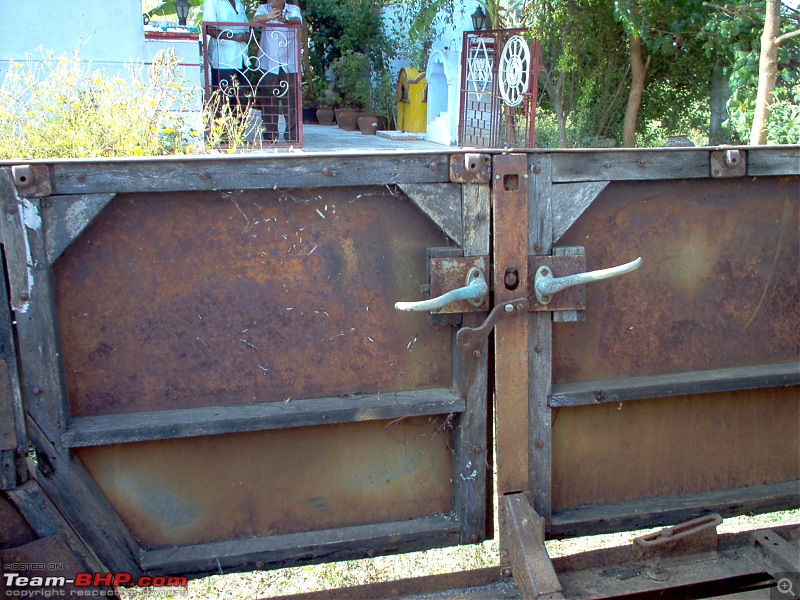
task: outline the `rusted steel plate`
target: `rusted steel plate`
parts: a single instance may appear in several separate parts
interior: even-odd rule
[[[72,415],[81,416],[213,406],[348,394],[449,387],[452,381],[450,330],[427,325],[425,313],[410,313],[399,318],[393,306],[396,300],[417,296],[426,279],[426,247],[447,246],[446,237],[408,199],[383,188],[361,188],[117,196],[55,264],[54,273],[65,370]]]
[[[489,269],[488,257],[479,256],[475,257],[430,258],[430,297],[433,298],[466,285],[468,272],[473,268],[477,268],[482,271],[488,285],[491,280],[491,273]],[[489,310],[488,293],[480,305],[474,306],[468,301],[462,301],[451,303],[439,310],[431,311],[435,314],[449,313],[485,312]]]
[[[796,479],[800,470],[800,406],[797,387],[792,387],[661,398],[627,403],[555,409],[553,420],[553,509],[614,503],[637,499],[664,497],[758,485]]]
[[[528,490],[528,327],[527,312],[523,310],[519,316],[499,321],[495,327],[495,396],[498,493],[507,493]],[[528,274],[528,163],[526,155],[512,154],[494,157],[492,193],[494,247],[493,281],[495,306],[527,295]]]
[[[563,383],[797,361],[800,342],[800,291],[798,242],[800,222],[799,177],[749,179],[611,183],[560,240],[563,245],[584,245],[588,270],[621,264],[641,255],[644,265],[634,273],[587,286],[586,321],[580,324],[554,323],[553,383]]]
[[[127,526],[146,548],[193,544],[403,520],[450,511],[453,507],[451,454],[452,432],[448,415],[217,436],[80,449],[77,453]]]

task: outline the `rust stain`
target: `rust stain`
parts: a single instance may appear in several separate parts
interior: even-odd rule
[[[553,372],[555,384],[613,378],[797,361],[800,350],[800,271],[798,177],[780,178],[612,183],[561,239],[560,244],[586,247],[587,270],[610,267],[643,256],[643,267],[624,277],[587,285],[587,306],[585,323],[554,323]]]
[[[408,519],[451,511],[453,505],[451,477],[452,440],[443,415],[304,428],[81,449],[76,452],[128,527],[146,548],[150,548],[299,532]]]
[[[394,196],[385,188],[363,187],[334,189],[119,195],[54,266],[60,329],[71,414],[81,416],[235,404],[451,386],[451,329],[427,325],[425,314],[409,314],[399,319],[393,307],[396,300],[419,296],[420,286],[426,282],[426,247],[448,246],[447,238],[404,196]]]

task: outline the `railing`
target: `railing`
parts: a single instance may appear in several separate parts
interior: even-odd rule
[[[202,55],[206,99],[216,92],[224,95],[230,103],[238,105],[249,112],[248,136],[253,141],[276,146],[302,146],[302,88],[300,52],[301,24],[278,25],[253,23],[208,22],[203,24],[200,42]]]

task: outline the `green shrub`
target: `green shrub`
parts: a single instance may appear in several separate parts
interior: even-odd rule
[[[224,108],[219,97],[211,97],[204,108],[200,106],[200,90],[187,84],[186,80],[179,72],[179,62],[173,51],[160,52],[154,59],[152,66],[146,70],[140,65],[126,65],[126,72],[118,75],[100,69],[92,70],[90,63],[82,62],[77,51],[70,57],[55,57],[53,53],[40,50],[42,61],[11,62],[0,89],[0,159],[132,156],[202,153],[209,149],[204,142],[204,124],[208,124],[210,144],[216,144],[224,137],[230,150],[244,147],[245,111],[240,108]]]

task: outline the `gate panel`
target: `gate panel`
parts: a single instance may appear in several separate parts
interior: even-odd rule
[[[444,416],[330,425],[311,428],[280,430],[80,449],[78,454],[128,527],[145,548],[196,544],[412,519],[438,513],[449,513],[454,506],[450,479],[452,439]]]
[[[647,261],[638,272],[624,280],[598,282],[587,287],[586,320],[580,326],[570,323],[554,323],[553,378],[556,385],[583,381],[781,363],[797,361],[800,294],[798,254],[798,215],[797,178],[763,178],[728,180],[709,179],[654,182],[612,182],[563,236],[558,245],[585,247],[588,270],[625,262],[640,255]]]
[[[787,163],[787,149],[753,149],[731,152],[739,161],[737,174],[714,169],[727,154],[706,149],[684,151],[555,152],[529,154],[528,219],[528,320],[527,349],[497,329],[495,339],[498,356],[525,357],[528,370],[528,480],[502,487],[510,474],[519,479],[518,464],[498,452],[498,478],[503,494],[524,488],[537,513],[546,519],[548,535],[558,537],[594,534],[677,522],[716,510],[726,515],[797,507],[800,466],[800,403],[798,399],[800,344],[800,215],[796,148]],[[518,376],[519,365],[497,361],[497,415],[498,449],[514,446],[520,436],[504,435],[519,420],[499,410],[517,399],[500,384]],[[495,231],[495,256],[502,256],[519,243]],[[495,158],[497,174],[517,159],[511,155]]]
[[[487,448],[488,341],[483,341],[470,354],[455,351],[455,324],[480,322],[482,308],[429,318],[423,313],[398,313],[393,306],[397,300],[419,300],[440,275],[434,256],[488,265],[488,187],[478,182],[463,186],[447,182],[448,154],[420,156],[343,158],[290,156],[201,160],[43,164],[0,172],[5,212],[3,238],[20,342],[19,356],[30,429],[46,491],[107,565],[131,572],[196,574],[302,564],[482,541],[491,509]],[[243,183],[229,192],[217,189],[227,181]],[[166,169],[173,174],[155,185]]]
[[[424,314],[398,320],[392,305],[399,298],[417,296],[424,281],[425,248],[447,245],[446,236],[406,200],[395,198],[382,187],[257,192],[118,196],[56,264],[54,271],[70,409],[73,417],[278,401],[346,394],[451,387],[452,367],[435,356],[450,353],[450,330],[427,326]],[[415,230],[414,240],[404,233]]]
[[[553,409],[553,506],[556,511],[580,506],[610,504],[637,499],[666,497],[762,485],[797,479],[800,468],[800,446],[796,427],[800,420],[800,404],[797,400],[797,388],[767,388],[769,389],[651,399],[591,406]]]

